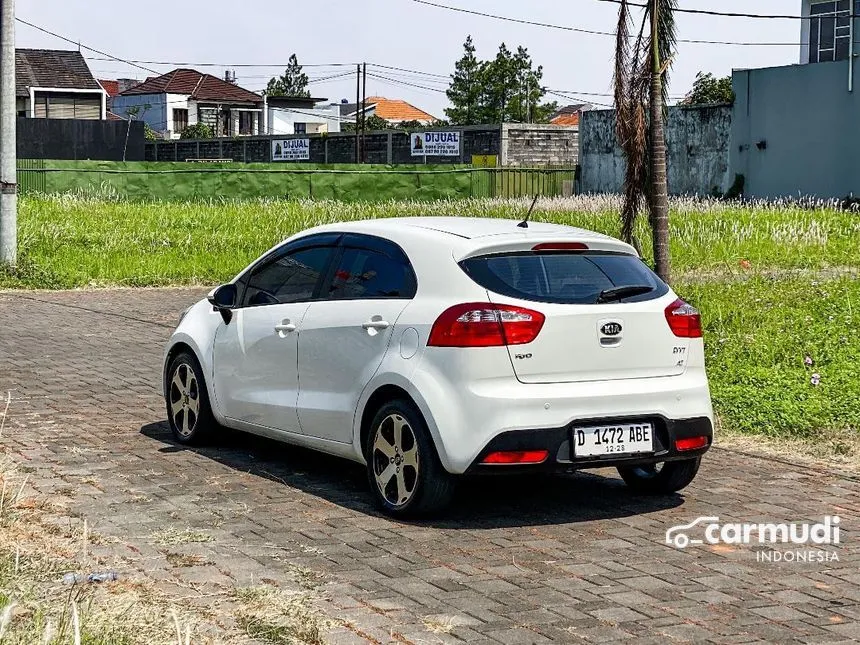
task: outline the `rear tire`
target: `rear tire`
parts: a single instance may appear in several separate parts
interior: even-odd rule
[[[667,462],[654,465],[618,467],[618,472],[629,488],[637,493],[655,495],[667,495],[680,491],[693,481],[699,469],[701,457],[691,459]]]
[[[385,513],[398,518],[426,516],[439,512],[448,505],[453,495],[455,486],[454,477],[445,470],[440,461],[424,418],[411,401],[395,400],[382,406],[373,417],[368,434],[365,451],[369,484],[377,506]]]
[[[185,445],[198,444],[211,439],[218,429],[218,425],[212,413],[203,373],[195,356],[187,351],[183,351],[173,358],[168,366],[165,399],[169,424],[176,441]]]

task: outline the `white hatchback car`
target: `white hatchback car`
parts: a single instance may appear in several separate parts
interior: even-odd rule
[[[315,449],[364,463],[377,504],[393,515],[414,515],[439,510],[450,499],[456,477],[462,474],[616,466],[626,483],[640,492],[670,494],[691,483],[713,438],[713,421],[699,313],[683,301],[642,262],[632,247],[607,236],[564,226],[490,219],[416,217],[333,224],[308,230],[282,243],[185,312],[165,351],[164,391],[170,425],[179,443],[197,442],[220,425]]]

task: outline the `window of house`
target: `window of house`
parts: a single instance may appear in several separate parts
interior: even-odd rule
[[[173,131],[179,133],[183,132],[188,127],[189,115],[188,109],[173,108]]]
[[[306,134],[307,132],[307,124],[305,123],[294,123],[294,133],[297,134]]]
[[[810,14],[809,61],[811,63],[845,60],[849,57],[850,41],[851,0],[828,0],[823,2],[815,2],[811,5]],[[855,16],[860,12],[860,0],[855,0]]]
[[[239,114],[239,134],[244,135],[249,135],[253,134],[253,112],[241,111]]]

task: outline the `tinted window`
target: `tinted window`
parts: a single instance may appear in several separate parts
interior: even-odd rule
[[[415,292],[415,285],[411,268],[403,262],[376,251],[367,249],[345,248],[335,272],[330,290],[330,299],[413,298]]]
[[[245,299],[248,306],[298,302],[313,298],[317,286],[325,270],[332,252],[332,247],[313,247],[287,254],[255,271],[248,282]]]
[[[486,256],[466,260],[460,264],[470,277],[483,287],[505,296],[534,301],[568,304],[595,304],[603,291],[625,286],[650,286],[653,290],[644,294],[622,299],[626,302],[647,300],[660,297],[668,292],[668,287],[639,259],[629,255],[593,253],[525,253],[517,254]]]

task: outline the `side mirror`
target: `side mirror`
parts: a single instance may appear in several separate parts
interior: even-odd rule
[[[238,290],[235,284],[229,283],[219,287],[207,298],[214,308],[220,312],[225,324],[229,324],[232,319],[232,309],[236,308],[238,294]]]

